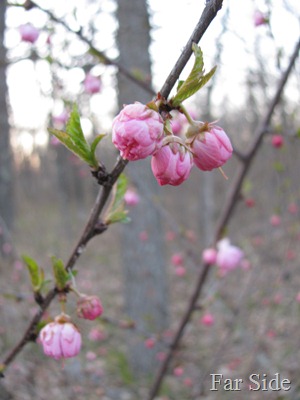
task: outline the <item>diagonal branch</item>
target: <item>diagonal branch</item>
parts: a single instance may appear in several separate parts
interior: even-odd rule
[[[256,132],[255,138],[240,167],[237,173],[236,178],[233,183],[228,199],[223,208],[215,232],[214,239],[215,243],[219,240],[227,224],[230,219],[237,204],[241,187],[245,177],[260,146],[264,135],[268,130],[271,119],[275,109],[279,102],[285,86],[295,63],[300,49],[300,40],[299,40],[291,57],[289,64],[280,81],[272,101],[264,117]],[[163,380],[168,370],[169,365],[174,356],[175,352],[178,347],[186,326],[191,319],[192,315],[210,271],[211,267],[209,264],[204,264],[200,272],[193,292],[173,339],[166,357],[161,366],[151,389],[148,400],[153,400],[159,392]]]
[[[78,36],[82,42],[86,43],[89,47],[91,53],[97,57],[102,64],[113,66],[117,68],[119,72],[128,78],[132,82],[138,85],[151,95],[154,96],[155,92],[148,84],[134,76],[131,72],[122,65],[115,60],[110,58],[102,51],[101,51],[94,46],[91,40],[90,40],[82,34],[81,30],[76,31],[71,29],[69,25],[63,20],[58,18],[49,10],[45,9],[39,5],[35,2],[30,0],[30,8],[37,8],[42,11],[49,16],[51,20],[61,25],[68,31]],[[23,4],[19,4],[7,3],[11,6],[25,7],[27,3]]]

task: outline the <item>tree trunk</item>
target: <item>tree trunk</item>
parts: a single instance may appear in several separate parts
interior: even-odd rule
[[[135,376],[142,376],[153,372],[156,351],[145,348],[144,341],[147,336],[163,331],[167,327],[168,319],[167,279],[166,274],[163,247],[164,236],[159,215],[153,204],[153,200],[158,194],[158,186],[151,172],[149,159],[130,163],[127,168],[127,173],[132,183],[136,186],[141,197],[141,201],[131,212],[132,223],[124,226],[121,237],[121,252],[124,271],[125,303],[127,315],[135,321],[137,330],[128,334],[129,352],[129,363]],[[130,71],[138,74],[151,85],[151,66],[149,52],[150,38],[148,12],[145,0],[132,0],[128,1],[118,0],[118,6],[117,15],[119,26],[117,37],[119,52],[119,62]],[[151,100],[148,93],[137,85],[131,82],[125,77],[118,74],[119,108],[135,101],[146,103]],[[140,238],[141,232],[146,232],[149,238],[143,242]]]
[[[10,230],[12,229],[13,221],[13,178],[12,155],[10,144],[10,136],[6,98],[7,94],[6,71],[6,50],[4,46],[5,19],[6,5],[6,1],[1,1],[0,4],[0,151],[0,214],[6,226]],[[0,254],[1,252],[4,238],[0,234]]]

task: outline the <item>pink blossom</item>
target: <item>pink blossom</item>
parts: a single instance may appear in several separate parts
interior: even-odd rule
[[[222,128],[218,126],[205,123],[198,126],[199,130],[199,133],[193,136],[192,139],[188,140],[194,157],[194,164],[200,169],[204,171],[209,171],[215,168],[221,167],[232,155],[233,149],[229,138]],[[195,126],[191,127],[191,132],[195,131]]]
[[[81,347],[81,335],[79,331],[75,325],[71,321],[70,323],[70,318],[65,315],[59,315],[55,320],[55,321],[48,324],[41,330],[39,335],[39,339],[43,346],[44,353],[48,356],[53,358],[57,360],[63,358],[68,358],[76,356],[79,352]]]
[[[300,292],[299,293],[298,292],[296,296],[296,300],[299,304],[300,302]]]
[[[174,368],[173,372],[174,376],[179,377],[183,375],[184,371],[184,370],[181,366],[177,366],[179,367]]]
[[[88,335],[88,338],[92,341],[101,341],[105,339],[106,339],[106,335],[104,331],[97,327],[92,329],[91,330]]]
[[[93,320],[102,315],[103,311],[103,308],[99,298],[96,296],[92,296],[82,295],[78,301],[77,304],[77,313],[78,317],[90,320]]]
[[[154,338],[149,338],[145,340],[144,344],[146,348],[151,349],[154,347],[156,342]]]
[[[84,89],[86,93],[90,94],[94,94],[100,92],[101,88],[101,82],[100,78],[88,73],[85,78],[84,83]]]
[[[229,238],[225,238],[217,243],[218,251],[216,261],[216,263],[223,273],[226,273],[240,266],[241,262],[244,257],[243,251],[239,248],[230,244]]]
[[[267,23],[268,21],[268,19],[265,14],[258,10],[256,10],[254,14],[253,21],[254,19],[254,25],[257,27],[261,25],[263,25]]]
[[[270,224],[275,227],[280,225],[281,223],[281,217],[279,215],[275,214],[273,214],[270,218]]]
[[[208,248],[203,250],[202,257],[203,262],[208,264],[210,265],[215,264],[217,257],[217,253],[216,249],[212,248]]]
[[[208,313],[207,313],[203,315],[201,319],[201,323],[206,326],[212,326],[214,324],[215,320],[212,314]]]
[[[193,165],[193,161],[191,153],[183,146],[176,142],[172,142],[162,147],[152,156],[151,163],[152,171],[157,181],[161,185],[165,185],[167,184],[175,186],[179,185],[189,177],[191,169]]]
[[[245,201],[245,203],[247,207],[251,208],[255,206],[255,201],[254,199],[249,197],[250,198],[246,198]]]
[[[179,266],[183,264],[183,255],[180,253],[174,253],[171,258],[171,263],[175,266]]]
[[[185,386],[189,387],[193,385],[193,382],[191,378],[187,377],[185,377],[183,382]]]
[[[149,238],[148,232],[146,231],[142,231],[139,233],[139,237],[140,241],[147,241]]]
[[[284,145],[284,141],[283,136],[278,134],[274,134],[273,136],[272,134],[272,146],[275,148],[280,148]]]
[[[290,203],[288,206],[288,212],[291,214],[297,214],[298,210],[298,207],[296,203]]]
[[[161,147],[164,128],[163,120],[159,113],[136,101],[134,104],[126,105],[114,119],[112,127],[112,140],[114,144],[120,152],[122,158],[132,161],[143,159],[151,155]]]
[[[136,191],[132,189],[128,189],[125,194],[124,196],[124,200],[127,205],[134,206],[138,204],[140,200],[140,197]]]
[[[28,23],[28,24],[21,25],[19,28],[19,32],[21,36],[21,40],[25,42],[34,43],[35,43],[39,36],[39,30],[32,25]]]
[[[165,235],[165,239],[168,241],[173,241],[176,237],[176,233],[173,231],[167,231]]]
[[[186,268],[182,266],[177,266],[175,269],[175,274],[180,277],[182,277],[186,275]]]
[[[171,120],[171,125],[173,134],[175,135],[179,135],[181,132],[184,126],[187,122],[186,118],[182,113],[178,113],[178,111],[173,117]]]

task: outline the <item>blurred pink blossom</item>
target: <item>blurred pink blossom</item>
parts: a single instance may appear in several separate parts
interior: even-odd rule
[[[268,20],[267,16],[260,11],[258,10],[257,9],[254,13],[253,19],[255,27],[257,27],[265,24],[269,21]]]
[[[124,196],[124,200],[126,204],[130,206],[134,206],[138,204],[140,201],[140,197],[138,193],[135,190],[128,188]]]
[[[174,253],[171,258],[171,262],[174,266],[178,266],[183,265],[183,261],[184,261],[182,253]]]
[[[206,313],[202,316],[201,321],[201,323],[206,326],[212,326],[214,324],[215,320],[212,314],[210,313]]]
[[[272,134],[272,146],[275,148],[280,148],[284,145],[284,141],[283,136],[278,134],[274,134],[273,136]]]
[[[281,217],[279,215],[275,214],[273,214],[270,218],[270,224],[275,227],[280,225],[281,223]]]
[[[241,265],[241,262],[244,257],[244,252],[239,248],[231,244],[229,238],[224,238],[217,243],[218,252],[217,255],[216,263],[221,270],[222,273],[225,274],[230,271],[235,269]]]
[[[39,36],[39,30],[29,23],[22,25],[19,27],[19,31],[21,38],[22,41],[31,43],[35,43]]]
[[[214,248],[207,248],[203,250],[202,255],[202,259],[204,263],[211,265],[216,263],[217,255],[217,250]]]
[[[100,78],[89,73],[86,75],[83,85],[84,83],[84,89],[86,93],[91,94],[99,93],[101,90],[101,82]]]

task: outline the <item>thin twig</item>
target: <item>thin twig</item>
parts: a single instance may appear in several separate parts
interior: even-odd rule
[[[263,119],[256,132],[255,137],[246,157],[242,163],[234,181],[228,199],[223,208],[215,232],[214,239],[215,243],[219,240],[230,218],[232,217],[234,209],[238,202],[241,187],[245,177],[260,146],[264,135],[267,131],[274,111],[280,100],[283,90],[294,65],[300,49],[300,39],[291,57],[289,64],[280,81],[272,101]],[[195,287],[183,316],[175,334],[166,357],[159,370],[152,386],[148,400],[153,400],[159,392],[162,382],[168,370],[169,365],[182,338],[186,326],[190,320],[194,311],[204,285],[211,269],[210,264],[204,264],[199,274]]]
[[[51,20],[61,25],[68,31],[78,36],[82,42],[86,43],[89,47],[91,53],[95,55],[103,64],[113,66],[117,68],[120,73],[128,78],[132,82],[143,88],[148,93],[153,96],[155,95],[155,91],[148,84],[134,76],[128,69],[116,61],[110,58],[102,51],[101,51],[94,46],[91,40],[90,40],[82,34],[81,30],[76,31],[71,29],[69,25],[63,20],[58,18],[49,10],[45,9],[33,1],[30,1],[31,8],[35,7],[42,11],[49,16]],[[6,3],[10,6],[24,7],[26,4],[20,4]]]

